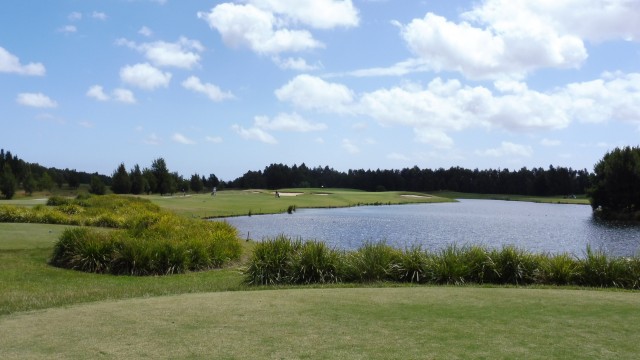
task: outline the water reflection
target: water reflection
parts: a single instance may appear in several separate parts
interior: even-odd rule
[[[640,227],[615,225],[593,219],[590,206],[578,205],[562,205],[484,200],[462,200],[457,203],[426,204],[328,209],[301,209],[291,215],[285,214],[230,218],[225,220],[237,227],[241,233],[257,240],[282,234],[305,239],[318,239],[340,249],[353,249],[368,241],[384,240],[394,246],[401,248],[419,245],[426,249],[437,251],[451,244],[465,245],[477,244],[492,248],[499,248],[506,245],[512,245],[535,252],[558,253],[566,252],[579,257],[583,257],[588,245],[616,256],[631,256],[640,249]]]

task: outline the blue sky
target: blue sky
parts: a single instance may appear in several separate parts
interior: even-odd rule
[[[417,167],[508,168],[562,166],[591,170],[605,152],[617,146],[638,145],[640,131],[640,0],[480,0],[476,1],[412,0],[245,0],[241,1],[143,0],[11,0],[0,3],[0,146],[31,162],[110,175],[122,161],[129,168],[137,164],[147,168],[155,158],[164,157],[170,169],[184,175],[213,173],[223,180],[232,180],[249,170],[260,170],[271,163],[327,165],[338,170]]]

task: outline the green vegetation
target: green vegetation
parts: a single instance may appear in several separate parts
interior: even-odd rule
[[[86,196],[73,199],[58,197],[50,197],[46,206],[38,205],[32,207],[0,206],[0,222],[9,222],[79,225],[119,229],[109,232],[84,227],[65,230],[54,247],[51,263],[56,266],[90,272],[115,274],[144,275],[172,274],[220,267],[225,263],[239,258],[241,250],[235,228],[223,222],[207,222],[181,217],[161,209],[147,200],[131,197],[109,196]]]
[[[571,196],[533,196],[515,195],[493,194],[485,194],[467,193],[448,191],[438,191],[430,193],[433,195],[446,198],[455,199],[470,199],[493,200],[515,201],[519,201],[539,203],[564,204],[571,204],[588,205],[589,201],[585,195]]]
[[[459,284],[538,285],[566,285],[596,287],[612,287],[628,289],[640,289],[640,257],[628,258],[611,258],[600,252],[595,252],[588,248],[584,259],[573,258],[566,254],[555,255],[535,254],[512,247],[491,250],[476,246],[464,247],[450,246],[439,252],[422,251],[419,247],[400,251],[382,243],[368,243],[354,251],[337,251],[315,241],[305,242],[280,236],[257,244],[247,267],[245,281],[250,284],[262,285],[328,283],[339,282],[357,282],[361,283],[383,281],[428,284]]]
[[[215,197],[208,194],[183,196],[165,197],[154,196],[148,197],[152,202],[164,208],[168,208],[182,215],[200,218],[210,218],[279,213],[285,213],[291,206],[291,210],[306,208],[330,208],[369,205],[384,205],[418,203],[448,202],[455,200],[420,193],[404,192],[382,192],[378,193],[347,189],[308,188],[310,189],[283,189],[279,190],[281,197],[277,198],[273,191],[255,189],[242,191],[234,190],[219,191]]]
[[[595,166],[595,174],[592,181],[593,185],[588,192],[595,215],[606,220],[640,221],[640,147],[626,147],[621,149],[617,148],[605,155]]]

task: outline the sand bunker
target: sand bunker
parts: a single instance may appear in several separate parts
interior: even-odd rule
[[[282,197],[287,197],[296,196],[304,194],[305,193],[301,193],[285,192],[279,192],[279,195]]]
[[[314,193],[313,195],[323,196],[327,196],[331,194],[327,193]]]
[[[404,194],[406,195],[401,195],[401,197],[414,198],[430,198],[434,196],[429,195],[416,195]]]

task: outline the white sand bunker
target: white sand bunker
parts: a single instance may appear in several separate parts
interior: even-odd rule
[[[296,196],[304,194],[304,193],[285,192],[279,192],[279,195],[282,197],[287,197]]]
[[[418,195],[404,194],[406,195],[401,195],[401,197],[412,198],[430,198],[434,196],[429,195]]]
[[[323,196],[327,196],[331,194],[327,193],[315,193],[312,195]]]

